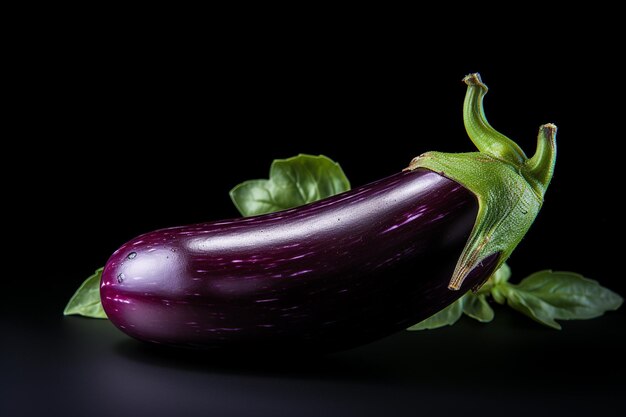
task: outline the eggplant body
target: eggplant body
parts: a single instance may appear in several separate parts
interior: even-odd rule
[[[283,350],[304,349],[330,351],[352,347],[378,339],[409,327],[447,306],[490,275],[495,264],[495,256],[471,272],[460,291],[449,291],[448,283],[477,215],[477,201],[472,193],[457,183],[434,172],[420,169],[410,172],[403,172],[335,196],[300,207],[266,215],[163,229],[142,235],[121,246],[106,263],[101,282],[101,299],[107,316],[122,331],[140,340],[177,346]]]

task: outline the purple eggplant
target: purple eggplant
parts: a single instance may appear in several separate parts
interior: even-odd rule
[[[204,346],[315,348],[321,350],[340,349],[374,340],[406,328],[450,304],[465,292],[448,290],[448,281],[476,218],[477,206],[475,196],[459,184],[436,173],[424,169],[397,174],[365,186],[304,206],[267,215],[164,229],[139,236],[122,246],[108,261],[102,277],[101,298],[108,317],[121,330],[138,339],[171,345]],[[494,262],[487,262],[464,281],[464,290],[480,283],[493,271]]]
[[[157,230],[135,238],[116,251],[105,266],[101,282],[101,302],[108,317],[119,329],[138,339],[162,344],[192,347],[224,347],[256,350],[311,349],[325,351],[346,348],[381,338],[411,326],[449,305],[471,288],[480,286],[508,257],[530,227],[538,213],[553,172],[556,154],[556,127],[550,123],[540,127],[536,154],[529,159],[515,143],[492,128],[485,118],[482,104],[487,88],[476,73],[464,78],[468,87],[463,114],[467,133],[480,152],[446,154],[432,151],[415,158],[406,170],[381,180],[311,204],[271,214]]]

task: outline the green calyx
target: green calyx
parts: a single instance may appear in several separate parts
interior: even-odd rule
[[[483,99],[488,90],[477,73],[466,76],[463,80],[468,86],[463,113],[465,127],[468,135],[480,152],[452,153],[428,152],[413,159],[407,170],[425,168],[434,171],[459,183],[476,195],[479,205],[477,219],[448,286],[452,290],[458,290],[469,273],[491,255],[498,254],[496,270],[506,261],[533,223],[543,203],[543,198],[553,174],[556,157],[556,126],[552,124],[542,125],[539,130],[536,154],[529,159],[517,144],[491,127],[484,114]]]

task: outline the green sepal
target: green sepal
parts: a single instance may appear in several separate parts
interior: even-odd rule
[[[543,196],[553,174],[556,155],[556,125],[547,124],[540,127],[537,153],[529,159],[515,143],[493,129],[486,120],[482,106],[482,101],[487,89],[476,73],[463,79],[468,86],[464,109],[464,117],[467,133],[480,151],[468,153],[452,153],[428,152],[412,160],[407,170],[423,168],[436,172],[459,183],[475,194],[479,205],[477,217],[472,231],[460,257],[448,286],[452,290],[458,290],[469,273],[491,255],[497,255],[496,270],[506,261],[533,223],[543,203]]]

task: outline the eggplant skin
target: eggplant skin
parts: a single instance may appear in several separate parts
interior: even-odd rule
[[[211,348],[333,351],[364,344],[405,329],[447,306],[490,275],[495,264],[495,256],[470,273],[460,291],[451,291],[447,287],[454,268],[475,221],[478,207],[476,197],[461,185],[432,171],[419,169],[411,172],[402,172],[341,194],[300,207],[265,215],[162,229],[139,236],[120,247],[106,263],[101,282],[101,298],[105,312],[114,325],[132,337],[145,341],[170,345]]]

